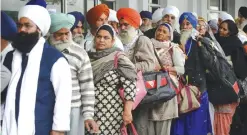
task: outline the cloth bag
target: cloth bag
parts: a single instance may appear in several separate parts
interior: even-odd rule
[[[147,92],[147,94],[141,102],[142,105],[146,105],[146,104],[150,105],[162,103],[167,101],[171,99],[176,96],[178,92],[178,87],[177,89],[176,85],[170,77],[169,73],[167,71],[163,70],[159,71],[147,72],[143,73],[143,75],[144,81]],[[156,49],[154,52],[157,59],[161,68],[163,65],[156,51]],[[171,47],[164,53],[168,53],[172,46]]]
[[[147,93],[146,89],[145,88],[143,78],[142,73],[140,70],[137,74],[137,78],[136,87],[137,89],[135,99],[133,104],[133,108],[132,108],[133,110],[138,106],[141,101],[145,96]],[[117,53],[116,54],[114,58],[114,68],[117,68],[118,66],[118,62],[119,52]],[[124,101],[124,89],[122,88],[120,88],[119,91],[120,96],[123,101]]]
[[[198,88],[198,87],[192,85],[186,84],[184,86],[184,79],[180,79],[179,84],[180,82],[180,93],[178,94],[179,108],[179,113],[181,114],[185,113],[198,109],[200,106],[200,101],[201,93],[199,89]]]

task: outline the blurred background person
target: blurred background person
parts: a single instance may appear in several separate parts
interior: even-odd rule
[[[149,30],[150,29],[152,29],[152,13],[148,11],[141,11],[140,14],[142,21],[142,25],[141,23],[140,30],[143,32],[145,32]]]

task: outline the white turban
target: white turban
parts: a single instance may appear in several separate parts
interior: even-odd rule
[[[113,11],[115,10],[110,9],[110,13],[108,19],[108,21],[119,22],[117,18],[117,16],[116,13],[117,15],[116,11]]]
[[[235,22],[232,16],[229,14],[225,12],[220,12],[219,14],[219,18],[223,20],[221,21],[230,20],[231,20]]]
[[[159,9],[155,10],[152,16],[152,22],[155,23],[156,23],[161,20],[163,16],[162,13],[164,9],[165,8],[157,8]]]
[[[177,7],[173,6],[168,6],[165,8],[164,9],[162,13],[163,17],[164,16],[167,14],[171,14],[175,16],[177,19],[179,16],[179,11]]]
[[[41,6],[35,5],[27,5],[23,7],[22,7],[19,12],[18,16],[18,20],[23,17],[25,17],[33,21],[38,27],[41,31],[42,32],[42,36],[44,36],[48,33],[51,23],[51,19],[49,13],[47,9]]]

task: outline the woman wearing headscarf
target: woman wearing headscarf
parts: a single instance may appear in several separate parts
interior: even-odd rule
[[[95,110],[95,119],[99,126],[100,130],[100,135],[110,135],[108,134],[116,135],[120,135],[120,128],[122,123],[127,124],[131,123],[132,119],[132,115],[131,113],[133,101],[135,97],[136,87],[136,81],[137,75],[135,67],[129,59],[125,55],[120,49],[113,47],[115,39],[115,34],[113,28],[109,25],[103,25],[97,30],[94,42],[96,46],[96,52],[89,52],[89,57],[90,57],[93,70],[93,74],[95,87],[95,95],[96,99]],[[120,88],[124,88],[124,98],[125,102],[123,103],[118,92]],[[118,55],[117,67],[114,67],[114,60]]]
[[[242,45],[242,43],[238,37],[238,31],[239,33],[237,26],[234,21],[230,20],[224,20],[220,25],[218,35],[217,33],[216,38],[219,43],[224,51],[228,61],[233,67],[235,73],[238,79],[239,78],[242,82],[246,81],[247,73],[246,68],[247,70],[247,63]],[[230,104],[220,105],[215,106],[215,118],[214,122],[215,134],[218,135],[228,135],[230,132],[230,126],[232,123],[232,118],[239,103],[235,102]]]
[[[180,48],[179,45],[171,42],[173,39],[173,31],[171,26],[167,23],[163,23],[157,27],[157,29],[155,33],[155,38],[152,38],[151,40],[158,55],[162,63],[164,68],[169,72],[171,78],[177,86],[179,85],[177,77],[177,75],[183,75],[184,73],[185,56],[183,52]],[[149,135],[170,135],[171,124],[173,119],[178,117],[178,103],[176,95],[174,98],[164,103],[155,105],[150,111],[148,119],[150,120],[148,129],[149,133]],[[159,70],[161,68],[159,64],[155,65]]]
[[[178,119],[175,119],[172,125],[171,135],[207,135],[208,133],[212,133],[211,120],[210,121],[209,106],[208,95],[206,89],[207,91],[206,84],[206,76],[205,78],[206,71],[206,67],[205,67],[202,59],[201,58],[202,53],[198,44],[198,42],[196,39],[198,32],[195,30],[197,26],[197,18],[190,12],[185,12],[180,16],[179,20],[181,32],[181,47],[184,51],[186,55],[185,68],[185,73],[184,75],[189,85],[197,86],[202,94],[201,93],[200,102],[200,107],[197,109],[193,111],[183,114],[180,115]]]

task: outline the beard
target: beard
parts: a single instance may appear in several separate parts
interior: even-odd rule
[[[21,32],[16,35],[12,43],[12,46],[19,51],[23,53],[29,53],[32,49],[37,43],[39,41],[40,35],[38,31],[31,33],[29,33]]]
[[[185,45],[187,41],[191,36],[192,32],[192,30],[181,30],[181,34],[180,41],[182,45]]]
[[[75,34],[73,37],[73,41],[78,44],[81,45],[81,43],[82,43],[84,38],[83,34]]]
[[[125,45],[132,42],[132,41],[135,37],[136,35],[137,37],[136,29],[133,27],[128,28],[130,29],[124,30],[120,30],[119,36],[123,44],[125,44]]]
[[[49,38],[49,43],[54,47],[61,52],[62,51],[67,48],[71,45],[73,44],[72,37],[70,36],[71,37],[67,40],[63,41],[59,40],[60,41],[55,40],[54,36],[53,35],[52,33],[51,36]]]
[[[145,32],[150,29],[152,29],[152,26],[150,25],[142,25],[141,27],[140,25],[140,30],[143,32]]]

